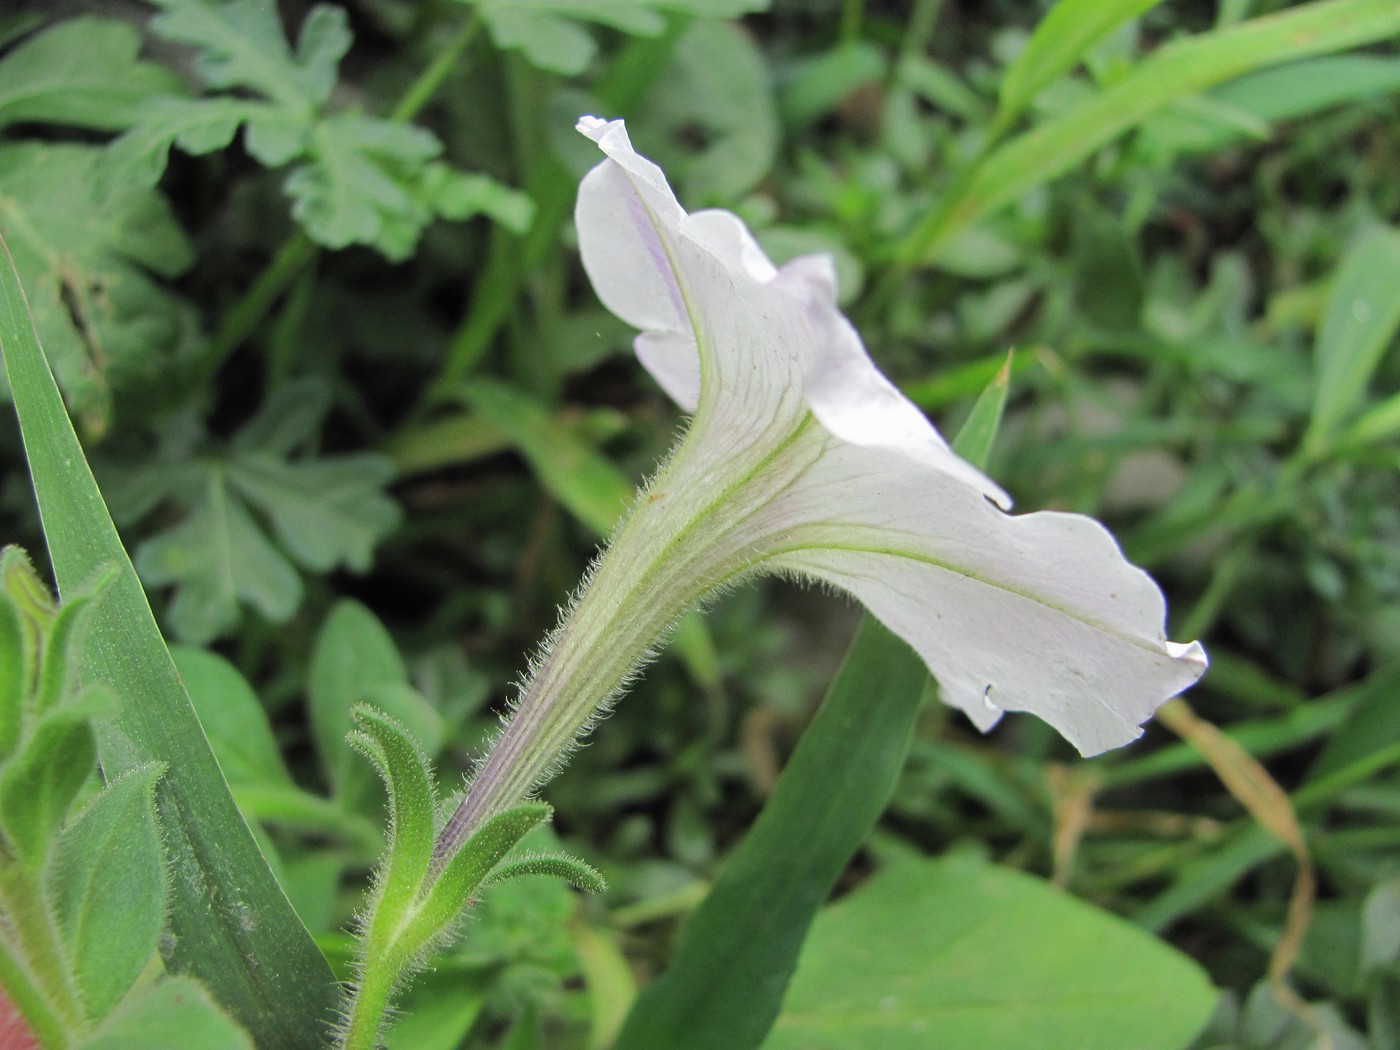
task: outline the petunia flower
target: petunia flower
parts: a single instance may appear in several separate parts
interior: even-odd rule
[[[754,574],[772,573],[821,581],[853,596],[919,653],[938,682],[941,697],[985,732],[1007,711],[1032,711],[1088,756],[1130,742],[1159,705],[1197,680],[1208,665],[1202,646],[1166,640],[1164,598],[1147,574],[1127,562],[1107,529],[1086,516],[1055,512],[1009,515],[1010,499],[992,480],[954,453],[920,411],[881,374],[836,304],[836,281],[830,258],[810,255],[775,268],[738,217],[720,210],[685,213],[658,167],[632,150],[623,122],[584,117],[577,126],[608,155],[582,182],[575,214],[584,266],[599,297],[612,312],[641,331],[634,346],[642,363],[692,420],[672,454],[644,489],[533,666],[512,713],[440,843],[447,853],[465,831],[534,791],[608,706],[685,611]]]

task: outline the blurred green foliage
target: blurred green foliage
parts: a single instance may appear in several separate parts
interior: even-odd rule
[[[835,255],[845,303],[877,361],[948,432],[956,431],[1015,346],[1011,388],[988,468],[1025,508],[1061,507],[1100,515],[1167,590],[1174,638],[1202,638],[1214,667],[1189,702],[1264,763],[1291,796],[1319,870],[1320,897],[1290,981],[1312,1012],[1289,1011],[1266,984],[1296,874],[1287,850],[1256,825],[1194,750],[1157,726],[1136,746],[1081,764],[1045,726],[1014,717],[985,740],[934,702],[924,707],[891,807],[840,888],[910,869],[911,856],[965,848],[1046,879],[1167,939],[1201,964],[1225,995],[1199,1046],[1230,1047],[1399,1047],[1400,709],[1400,355],[1400,53],[1394,0],[1049,3],[703,0],[604,2],[162,0],[130,5],[71,0],[0,16],[0,223],[61,388],[167,634],[203,646],[176,656],[225,775],[290,898],[334,964],[349,962],[348,921],[379,849],[382,799],[370,769],[341,743],[356,702],[380,704],[418,735],[450,790],[491,731],[500,702],[626,497],[670,443],[680,417],[631,360],[628,332],[589,293],[570,243],[573,192],[597,153],[571,129],[580,112],[626,117],[637,148],[664,166],[687,207],[737,210],[778,262],[812,250]],[[559,830],[614,886],[600,904],[534,878],[489,893],[465,939],[412,992],[395,1046],[606,1047],[637,988],[671,958],[676,929],[752,821],[834,672],[854,620],[840,601],[772,584],[731,594],[683,635],[549,790]],[[0,534],[41,549],[17,433],[0,429]],[[799,971],[799,987],[821,994],[823,974]]]

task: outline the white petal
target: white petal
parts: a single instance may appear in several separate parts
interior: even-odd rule
[[[834,268],[824,256],[798,258],[784,266],[776,283],[805,301],[813,331],[820,333],[816,356],[805,378],[805,397],[824,429],[851,444],[896,451],[923,464],[949,473],[976,487],[1004,508],[1011,507],[1011,498],[987,476],[953,452],[929,420],[877,369],[852,325],[837,307]]]
[[[994,723],[1002,710],[1030,711],[1047,721],[1087,756],[1128,743],[1160,704],[1197,680],[1207,665],[1199,644],[1179,646],[1164,639],[1165,602],[1148,575],[1127,562],[1110,534],[1092,518],[1049,512],[1010,517],[990,504],[977,489],[939,469],[917,470],[897,451],[833,444],[754,526],[781,538],[776,566],[822,579],[852,594],[920,653],[938,680],[944,701],[963,710],[983,729]]]
[[[695,413],[699,402],[701,380],[698,352],[694,338],[690,334],[650,331],[638,335],[634,341],[634,349],[639,360],[671,399],[686,412]]]
[[[688,308],[674,272],[675,243],[684,214],[659,168],[633,152],[621,120],[607,123],[584,117],[578,128],[596,140],[611,159],[590,170],[581,183],[575,214],[584,266],[602,302],[619,317],[642,330],[689,332]]]

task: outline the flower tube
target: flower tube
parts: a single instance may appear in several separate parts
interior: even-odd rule
[[[1108,530],[1089,517],[1052,511],[1011,516],[1009,498],[991,479],[954,453],[926,418],[880,373],[836,303],[836,280],[830,258],[810,255],[775,268],[738,217],[720,210],[685,213],[658,167],[633,151],[623,123],[584,116],[578,126],[608,157],[583,178],[576,211],[582,261],[597,293],[609,310],[641,331],[634,344],[639,359],[692,420],[670,457],[645,487],[536,660],[504,727],[439,842],[444,855],[484,820],[533,793],[656,650],[684,612],[757,572],[820,580],[855,597],[921,655],[939,684],[941,697],[986,731],[1008,710],[1036,713],[1087,756],[1130,742],[1161,703],[1196,682],[1208,664],[1201,646],[1166,640],[1164,598],[1147,574],[1127,562]]]

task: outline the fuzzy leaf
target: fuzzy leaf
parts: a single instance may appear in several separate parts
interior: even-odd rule
[[[255,1050],[253,1040],[223,1012],[199,983],[187,977],[167,977],[125,1001],[98,1031],[80,1044],[80,1050],[187,1050],[193,1046],[203,1050]]]
[[[389,908],[392,915],[402,915],[415,897],[427,873],[433,855],[435,791],[426,756],[401,724],[369,706],[360,705],[351,712],[355,728],[348,736],[350,744],[373,763],[385,785],[389,803],[389,852],[380,870],[378,886],[379,908]]]
[[[140,187],[122,186],[103,196],[98,175],[104,152],[92,147],[65,143],[25,142],[0,146],[0,234],[6,239],[26,289],[36,330],[71,405],[92,428],[104,425],[110,389],[162,389],[179,379],[179,366],[194,353],[197,327],[191,307],[150,277],[182,274],[193,261],[192,249],[161,196]]]
[[[486,884],[493,885],[516,877],[541,875],[557,878],[581,890],[592,893],[601,893],[607,890],[607,882],[596,869],[579,859],[563,854],[528,857],[498,866],[486,880]]]
[[[18,741],[21,733],[26,695],[28,691],[26,677],[26,650],[24,630],[19,613],[9,595],[0,590],[0,763],[8,758]]]
[[[64,831],[59,841],[53,877],[59,915],[65,941],[86,1004],[95,1018],[105,1017],[125,995],[156,949],[163,922],[166,892],[165,871],[154,801],[155,784],[165,771],[159,763],[147,763],[128,771],[108,785],[93,804]]]
[[[66,708],[52,713],[40,722],[17,756],[10,760],[0,772],[0,826],[18,854],[30,863],[37,863],[47,855],[50,842],[61,827],[77,794],[96,768],[96,743],[87,712],[72,708]]]
[[[549,819],[552,809],[544,803],[530,803],[511,808],[490,819],[449,859],[429,891],[420,911],[420,922],[429,930],[440,930],[452,921],[491,872],[528,832]]]
[[[0,129],[19,122],[51,123],[103,131],[121,131],[134,122],[142,105],[154,97],[183,94],[185,89],[179,77],[160,66],[139,60],[140,36],[133,27],[123,22],[82,16],[53,25],[19,44],[0,61]]]

